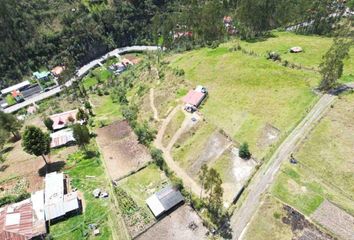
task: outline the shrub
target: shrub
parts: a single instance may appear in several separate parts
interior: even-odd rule
[[[280,54],[279,54],[275,52],[268,52],[267,55],[267,59],[270,60],[277,61],[281,61],[281,59]]]
[[[239,157],[240,157],[244,159],[249,159],[251,156],[251,152],[250,154],[248,143],[244,142],[246,143],[241,144],[239,151]]]

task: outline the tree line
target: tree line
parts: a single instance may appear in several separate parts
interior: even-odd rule
[[[44,66],[50,68],[56,65],[63,64],[67,66],[65,76],[70,76],[75,71],[75,67],[83,64],[105,53],[108,49],[135,44],[162,44],[168,48],[190,49],[198,46],[215,45],[228,37],[223,21],[223,16],[231,16],[240,38],[252,38],[264,36],[272,29],[299,23],[313,21],[311,25],[298,29],[303,33],[330,34],[333,28],[340,21],[341,17],[327,18],[332,12],[342,13],[345,6],[341,1],[323,0],[183,0],[135,0],[89,1],[85,4],[79,0],[64,0],[50,1],[40,0],[24,1],[1,0],[0,5],[0,79],[0,89],[20,81],[26,76]],[[173,34],[177,32],[192,32],[187,36],[177,40]],[[354,6],[353,0],[346,3],[350,7]]]

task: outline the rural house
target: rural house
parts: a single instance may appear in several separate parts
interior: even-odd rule
[[[53,130],[56,131],[65,128],[69,123],[73,123],[72,124],[77,122],[76,116],[78,111],[76,108],[75,110],[73,110],[65,112],[52,115],[49,118],[53,120]]]
[[[195,90],[190,90],[187,95],[183,98],[183,102],[185,103],[185,110],[189,112],[192,112],[196,110],[201,104],[206,97],[207,95],[207,91],[205,87],[201,86],[197,86]]]
[[[58,66],[54,67],[51,71],[51,73],[54,75],[52,76],[59,77],[65,69],[65,67],[63,66]]]
[[[0,240],[27,240],[36,238],[44,237],[46,233],[46,226],[44,218],[43,207],[43,191],[40,191],[33,194],[31,198],[0,208]]]
[[[77,192],[73,192],[67,193],[67,187],[66,180],[63,173],[51,172],[53,173],[46,174],[45,179],[45,184],[44,197],[45,195],[44,203],[44,207],[45,219],[48,221],[66,216],[68,214],[74,212],[78,212],[80,208],[79,203]]]
[[[146,200],[146,202],[148,206],[156,218],[167,212],[177,206],[184,201],[184,199],[181,193],[177,190],[170,186],[168,186],[151,196]]]

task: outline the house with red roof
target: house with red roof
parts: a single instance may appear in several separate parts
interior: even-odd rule
[[[198,107],[199,107],[206,97],[207,95],[207,91],[205,87],[201,86],[197,86],[196,89],[192,90],[189,91],[187,95],[183,98],[183,102],[185,103],[185,110],[189,112],[191,112],[196,111]]]
[[[62,129],[66,127],[70,124],[73,124],[77,122],[76,116],[78,111],[76,108],[75,110],[73,110],[65,112],[52,115],[49,118],[53,120],[53,130],[56,131],[60,129]]]

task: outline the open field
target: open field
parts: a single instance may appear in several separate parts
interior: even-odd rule
[[[172,240],[181,240],[179,239],[188,240],[205,239],[206,237],[207,230],[202,224],[202,222],[198,215],[187,205],[183,205],[173,212],[166,216],[155,225],[146,232],[139,236],[136,240],[148,240],[152,239],[157,240],[163,240],[167,239]],[[195,228],[194,230],[188,226],[191,224],[193,224]]]
[[[117,196],[120,203],[121,211],[123,212],[126,224],[129,230],[132,237],[136,236],[150,226],[156,221],[155,218],[145,202],[146,199],[159,190],[168,183],[168,179],[163,172],[159,170],[157,166],[151,163],[150,165],[136,173],[128,177],[121,180],[117,183],[119,188],[123,190],[126,194],[120,192]],[[129,203],[127,206],[127,201],[123,201],[124,198],[129,199]]]
[[[354,148],[353,150],[354,142],[353,136],[354,126],[353,122],[354,114],[353,108],[354,100],[354,94],[343,95],[334,105],[327,114],[316,127],[300,148],[293,156],[300,162],[297,165],[285,164],[272,189],[273,194],[287,203],[295,207],[304,213],[308,215],[312,214],[321,204],[326,198],[350,213],[354,216],[354,207],[353,203],[354,195],[354,185],[349,183],[354,182]]]
[[[97,129],[97,142],[100,147],[101,151],[103,152],[103,156],[107,166],[108,172],[112,180],[115,180],[127,175],[133,171],[137,170],[151,160],[151,157],[147,149],[143,145],[139,144],[137,138],[135,134],[129,125],[126,121],[120,121],[105,127]]]
[[[222,46],[215,49],[206,48],[176,55],[170,58],[170,66],[184,69],[186,79],[193,85],[203,84],[209,91],[209,97],[202,107],[201,111],[208,122],[221,128],[236,141],[249,143],[251,151],[257,159],[262,159],[273,144],[288,133],[305,114],[316,98],[315,94],[311,91],[312,87],[316,86],[319,80],[319,75],[313,72],[290,69],[268,61],[263,57],[248,56],[240,52],[230,52],[226,46]],[[256,145],[264,135],[264,131],[270,126],[278,129],[280,133],[272,144]]]
[[[106,96],[90,95],[90,100],[93,106],[93,111],[95,115],[96,115],[94,119],[95,121],[95,126],[109,125],[110,124],[114,122],[123,118],[121,113],[120,106],[118,103],[114,103],[111,98],[110,96]]]
[[[335,239],[325,233],[311,223],[300,213],[288,206],[284,205],[279,201],[268,195],[256,213],[247,230],[244,236],[244,239],[249,240],[256,240],[260,239],[267,240],[328,240]]]
[[[286,60],[292,63],[310,68],[316,69],[317,71],[319,65],[322,61],[322,57],[327,51],[330,47],[332,43],[333,39],[328,37],[320,36],[314,36],[298,35],[294,33],[288,32],[278,32],[274,31],[273,36],[267,39],[254,42],[250,42],[240,41],[240,45],[247,50],[251,50],[255,52],[264,56],[269,52],[274,51],[281,55],[282,60]],[[353,70],[354,62],[354,48],[352,48],[350,54],[351,58],[345,61],[345,67],[344,76],[354,74],[354,68]],[[301,46],[304,52],[296,54],[289,52],[289,49],[296,46]],[[224,45],[232,47],[232,42],[228,42],[228,43]]]

